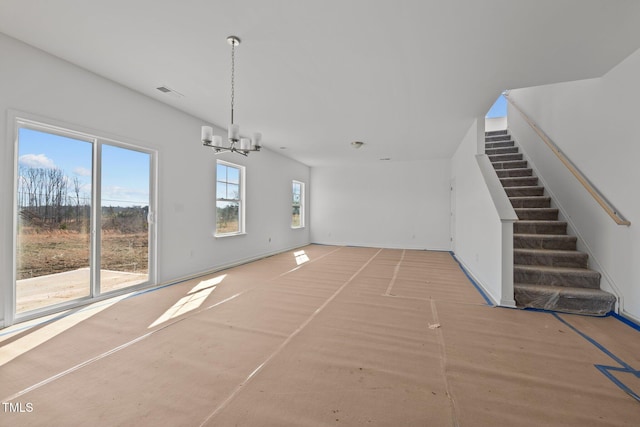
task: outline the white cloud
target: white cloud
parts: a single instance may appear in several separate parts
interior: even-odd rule
[[[102,188],[102,206],[142,206],[148,204],[149,195],[147,191],[143,191],[136,189],[117,186],[108,186]]]
[[[79,176],[91,176],[91,171],[83,167],[77,167],[73,169],[73,173]]]
[[[48,158],[45,154],[26,154],[19,157],[19,164],[29,167],[38,168],[54,168],[55,164],[53,160]]]

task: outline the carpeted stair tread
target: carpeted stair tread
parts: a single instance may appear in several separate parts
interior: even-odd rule
[[[526,284],[520,283],[514,283],[514,296],[518,307],[543,309],[570,313],[603,316],[614,310],[616,299],[614,295],[599,289],[593,289]]]
[[[528,163],[526,160],[513,160],[513,161],[491,162],[495,170],[503,169],[507,169],[526,168]]]
[[[515,145],[515,141],[511,140],[507,140],[509,141],[502,141],[487,143],[485,144],[485,148],[488,149],[500,148],[509,147],[514,147]]]
[[[503,187],[526,187],[537,186],[538,182],[538,178],[534,176],[529,177],[514,177],[500,178],[501,184],[502,182]]]
[[[486,147],[485,152],[485,154],[489,155],[508,154],[512,154],[519,153],[519,148],[514,146],[512,147],[506,147],[490,148]]]
[[[523,197],[509,197],[511,203],[514,208],[549,208],[551,203],[551,198],[546,196],[527,196]]]
[[[519,219],[524,220],[557,220],[559,211],[557,208],[513,208]]]
[[[490,162],[494,163],[495,162],[516,161],[522,161],[523,159],[523,154],[519,153],[513,153],[511,154],[504,154],[488,155]]]
[[[563,235],[543,234],[529,234],[522,233],[518,234],[514,234],[514,248],[546,249],[572,250],[576,250],[577,242],[577,237],[564,234]]]
[[[533,176],[533,171],[529,168],[516,168],[514,169],[497,169],[496,172],[499,178],[518,177],[529,177]]]
[[[600,273],[590,269],[566,267],[538,266],[514,264],[514,282],[523,283],[547,285],[570,287],[578,287],[598,289],[600,285]]]
[[[508,134],[508,130],[505,129],[503,130],[485,131],[485,136],[491,136],[502,135],[506,135]]]
[[[514,248],[514,264],[523,265],[541,265],[557,267],[582,268],[587,268],[588,262],[588,254],[573,250],[544,249]]]
[[[539,196],[544,196],[544,187],[540,186],[523,186],[521,187],[505,187],[505,191],[508,197],[518,197]]]
[[[500,134],[502,135],[496,135],[486,136],[485,139],[486,142],[493,142],[498,141],[509,140],[511,139],[510,135],[504,134]]]
[[[567,226],[567,222],[563,221],[530,220],[519,220],[514,223],[513,230],[514,233],[525,234],[566,234]]]

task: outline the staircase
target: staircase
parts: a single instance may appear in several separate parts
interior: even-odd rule
[[[588,254],[576,250],[576,237],[567,234],[567,223],[558,219],[558,209],[551,208],[551,198],[544,195],[544,187],[538,185],[538,180],[506,130],[487,132],[485,136],[485,151],[490,159],[519,219],[514,224],[514,296],[517,306],[591,315],[604,315],[613,310],[616,300],[615,296],[600,289],[600,273],[588,268]]]

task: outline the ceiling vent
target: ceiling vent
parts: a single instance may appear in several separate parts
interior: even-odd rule
[[[175,98],[180,98],[184,97],[184,95],[177,91],[166,86],[162,86],[155,88],[159,91]]]

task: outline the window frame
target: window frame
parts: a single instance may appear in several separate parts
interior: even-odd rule
[[[228,237],[246,234],[245,224],[246,210],[245,192],[246,172],[246,167],[244,166],[220,159],[216,159],[215,196],[215,210],[214,237],[219,238],[224,237]],[[218,178],[218,165],[222,165],[229,168],[234,168],[238,170],[239,180],[238,187],[240,192],[238,199],[233,199],[238,201],[238,230],[231,232],[218,232],[218,212],[217,205],[219,201],[228,201],[232,199],[219,199],[217,194],[219,182],[230,183],[227,181],[220,181]]]
[[[292,198],[291,196],[292,209],[296,207],[294,199],[296,194],[294,190],[295,185],[298,184],[300,187],[300,192],[299,213],[299,225],[294,225],[293,212],[292,210],[291,225],[291,229],[300,229],[305,228],[305,183],[301,181],[297,180],[292,180]]]

